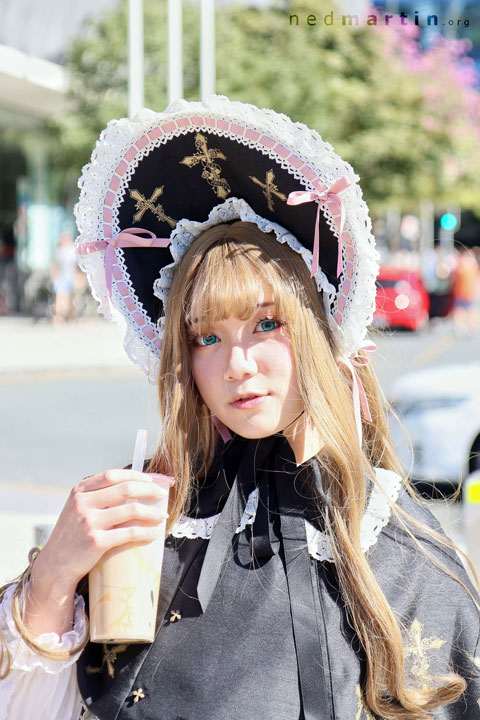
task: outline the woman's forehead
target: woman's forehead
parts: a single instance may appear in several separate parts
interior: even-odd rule
[[[190,318],[186,319],[193,325],[198,325],[200,318],[208,321],[214,319],[226,319],[233,316],[239,319],[246,319],[246,315],[252,316],[260,310],[275,310],[275,300],[273,291],[269,288],[260,288],[257,297],[257,301],[254,306],[247,299],[243,307],[230,308],[225,307],[223,312],[221,312],[221,307],[217,306],[215,309],[211,308],[202,307],[202,299],[191,308]]]

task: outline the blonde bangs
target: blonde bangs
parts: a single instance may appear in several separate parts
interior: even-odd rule
[[[291,293],[294,288],[287,288],[286,284],[290,285],[287,278],[281,276],[286,273],[279,273],[280,258],[276,261],[252,240],[249,243],[248,235],[260,231],[249,223],[237,223],[250,227],[242,229],[248,234],[243,239],[238,238],[238,226],[236,239],[228,238],[210,246],[204,256],[186,298],[185,309],[185,321],[188,327],[201,334],[207,333],[214,322],[233,316],[245,321],[256,312],[261,290],[272,295],[272,301],[276,306],[276,315],[279,320],[286,320],[287,308],[292,302]],[[272,237],[271,242],[278,246],[277,241]],[[216,226],[225,233],[224,226]],[[262,233],[262,241],[266,238]]]

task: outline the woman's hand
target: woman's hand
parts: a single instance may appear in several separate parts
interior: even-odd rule
[[[85,478],[73,488],[47,543],[36,560],[45,568],[50,567],[57,577],[61,578],[65,588],[73,586],[94,567],[105,552],[111,548],[134,542],[150,542],[158,536],[160,523],[168,516],[155,505],[159,500],[165,497],[168,491],[152,480],[150,475],[132,470],[109,470],[100,474]]]
[[[160,523],[166,520],[167,515],[155,506],[169,492],[165,488],[172,483],[171,478],[156,475],[158,482],[153,481],[150,475],[132,470],[109,470],[103,473],[86,478],[73,488],[46,545],[38,555],[33,565],[30,585],[27,592],[24,623],[33,635],[54,631],[60,636],[72,628],[75,590],[79,581],[94,567],[106,551],[125,544],[150,542],[158,536]]]

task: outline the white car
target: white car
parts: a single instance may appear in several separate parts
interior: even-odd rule
[[[456,485],[470,473],[480,469],[480,363],[471,363],[440,366],[406,374],[397,379],[389,394],[389,399],[401,423],[393,417],[389,418],[392,438],[404,467],[415,481],[434,481],[436,485]],[[412,443],[409,447],[407,433]]]

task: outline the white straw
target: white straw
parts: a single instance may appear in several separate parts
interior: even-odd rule
[[[132,465],[132,470],[137,470],[143,472],[144,463],[146,454],[147,446],[148,433],[146,429],[138,429],[137,432],[134,453]]]

